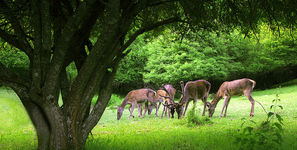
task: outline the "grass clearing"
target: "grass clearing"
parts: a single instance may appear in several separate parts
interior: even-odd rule
[[[155,112],[151,115],[144,118],[137,118],[129,119],[129,114],[127,106],[120,121],[116,121],[116,110],[112,108],[114,104],[118,105],[124,98],[124,97],[114,95],[111,100],[113,103],[109,105],[101,119],[97,125],[93,130],[94,137],[90,136],[86,144],[86,149],[173,149],[216,149],[220,150],[231,149],[238,149],[237,145],[234,143],[234,139],[238,134],[242,121],[243,116],[248,119],[251,107],[250,103],[245,96],[236,97],[232,97],[228,109],[227,118],[218,118],[222,107],[223,99],[219,102],[213,117],[211,120],[212,124],[207,124],[200,126],[192,127],[188,127],[186,118],[182,120],[156,117],[154,116]],[[0,98],[0,149],[37,149],[37,138],[33,127],[21,103],[13,92],[9,90],[0,89]],[[293,150],[297,149],[297,89],[297,85],[286,87],[253,92],[252,95],[254,99],[262,103],[266,110],[268,111],[273,99],[276,97],[277,92],[281,100],[281,104],[284,108],[280,113],[284,120],[284,125],[283,142],[280,149]],[[258,123],[267,117],[260,105],[255,103],[255,117],[251,118]],[[196,109],[202,113],[202,102],[198,101]],[[134,115],[137,116],[137,109],[134,109]],[[193,107],[190,105],[188,111]]]

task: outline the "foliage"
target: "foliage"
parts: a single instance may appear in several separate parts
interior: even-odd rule
[[[113,82],[113,86],[117,91],[115,92],[129,91],[136,88],[143,87],[143,76],[144,68],[146,64],[147,60],[147,54],[148,56],[146,49],[143,49],[146,43],[143,36],[139,36],[136,40],[129,48],[130,49],[134,49],[123,59],[122,59],[119,65],[115,78]]]
[[[297,56],[296,50],[297,46],[295,40],[296,36],[288,36],[292,32],[285,29],[281,30],[282,37],[278,37],[273,36],[273,32],[266,26],[262,24],[260,33],[253,37],[249,38],[242,35],[239,31],[235,30],[229,33],[219,32],[210,32],[206,30],[201,30],[195,33],[188,33],[185,37],[181,39],[179,34],[169,29],[165,30],[163,34],[158,36],[154,39],[149,40],[145,38],[139,38],[134,45],[141,45],[142,51],[139,51],[138,47],[134,49],[141,55],[141,60],[126,57],[124,61],[126,65],[125,67],[120,66],[119,70],[125,70],[125,75],[121,72],[119,77],[123,79],[133,79],[140,83],[152,84],[156,86],[166,83],[170,83],[176,85],[182,80],[186,81],[200,79],[204,79],[208,80],[214,85],[218,85],[224,81],[238,78],[247,77],[254,78],[257,82],[257,87],[262,87],[266,88],[278,83],[294,78],[294,74],[288,66],[297,66],[297,61],[293,58]],[[138,78],[128,72],[135,72],[136,69],[140,77]],[[126,80],[134,84],[133,80]],[[141,88],[143,84],[140,84],[138,88]],[[124,81],[118,80],[119,84]],[[269,80],[262,80],[265,78],[269,78]],[[132,64],[142,64],[137,66]],[[132,56],[134,55],[132,47]],[[282,73],[287,71],[287,74]]]
[[[254,121],[250,119],[249,121],[255,125],[256,126],[247,126],[243,127],[246,123],[247,119],[243,118],[244,122],[242,123],[241,128],[239,135],[237,135],[235,143],[239,145],[240,149],[246,149],[250,150],[257,149],[278,149],[280,148],[283,141],[283,119],[280,114],[279,109],[283,111],[283,107],[279,104],[280,100],[278,94],[276,94],[276,98],[272,101],[273,103],[270,107],[271,111],[267,113],[266,120],[262,121],[259,125]]]
[[[110,99],[110,100],[107,105],[107,107],[111,108],[112,110],[115,106],[119,106],[121,104],[125,97],[121,96],[122,95],[113,94]],[[97,95],[93,97],[91,104],[92,108],[94,106],[98,98],[98,95]]]
[[[14,48],[12,48],[6,43],[0,41],[3,47],[1,47],[0,52],[0,62],[4,64],[4,65],[12,70],[18,75],[22,77],[26,76],[26,77],[28,76],[29,64],[29,60],[26,54]]]
[[[185,39],[181,42],[171,42],[166,39],[174,38],[176,35],[160,37],[155,43],[150,43],[150,47],[148,49],[150,52],[146,68],[147,72],[144,73],[145,81],[146,82],[150,81],[153,82],[159,81],[163,82],[176,83],[182,80],[207,79],[211,79],[226,80],[235,70],[240,72],[242,64],[233,60],[240,59],[235,55],[244,52],[238,46],[243,46],[240,44],[236,47],[231,44],[235,43],[224,44],[229,40],[223,37],[219,37],[214,33],[199,33],[195,39]],[[234,54],[234,57],[229,57],[229,54]]]

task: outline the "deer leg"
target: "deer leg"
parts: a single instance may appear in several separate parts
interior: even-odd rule
[[[159,104],[156,109],[156,115],[154,116],[158,116],[158,113],[161,103],[160,101]]]
[[[250,116],[253,117],[254,115],[254,106],[255,102],[251,95],[249,91],[245,92],[245,94],[251,103],[251,111]]]
[[[156,116],[158,116],[158,112],[161,105],[161,102],[159,102],[159,104],[156,109]]]
[[[164,112],[166,111],[166,107],[167,106],[163,105],[163,110],[161,118],[163,118]],[[166,115],[165,114],[165,116],[166,116]]]
[[[151,105],[148,105],[148,115],[150,115],[151,114],[153,109],[153,105],[149,104]]]
[[[225,107],[224,117],[226,117],[227,111],[228,106],[230,101],[230,97],[227,99],[227,103]]]
[[[142,110],[143,104],[137,104],[138,108],[138,117],[142,116]]]
[[[130,112],[132,105],[131,103],[128,109],[129,111]]]
[[[188,108],[189,101],[187,101],[186,106],[185,108],[182,116],[185,116],[187,108]]]
[[[132,106],[130,110],[130,114],[129,118],[130,120],[131,116],[134,118],[133,113],[133,111],[135,107],[136,104],[137,106],[137,103],[135,102],[131,104],[133,105]]]
[[[221,113],[219,117],[221,118],[223,113],[228,101],[228,96],[224,96],[224,102],[223,107]]]
[[[204,106],[202,116],[205,116],[205,113],[207,102],[206,103],[207,97],[204,97],[202,100],[204,104]]]
[[[145,105],[143,117],[145,117],[145,115],[148,110],[148,102],[149,101],[145,102]]]
[[[167,110],[168,112],[167,106],[164,106],[165,110],[165,116],[167,116]],[[167,104],[166,103],[166,105],[167,105]]]

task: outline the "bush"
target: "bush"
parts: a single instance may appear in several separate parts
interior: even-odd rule
[[[235,144],[237,144],[238,145],[240,149],[248,150],[261,149],[280,149],[281,145],[283,141],[282,135],[283,131],[283,120],[278,111],[276,110],[281,109],[282,111],[283,107],[277,103],[281,101],[280,100],[277,93],[276,98],[276,99],[273,100],[273,105],[271,105],[270,109],[271,111],[267,113],[267,118],[262,122],[258,125],[253,120],[249,120],[249,122],[253,124],[242,127],[247,123],[247,119],[243,118],[244,122],[242,124],[241,129],[238,130],[240,134],[235,137]]]
[[[196,105],[194,104],[192,109],[188,112],[186,118],[187,116],[186,120],[187,118],[187,126],[189,127],[193,127],[201,125],[210,124],[212,124],[211,120],[207,117],[203,116],[199,116],[201,115],[200,112],[201,111],[197,111],[195,110],[196,106],[195,108]]]

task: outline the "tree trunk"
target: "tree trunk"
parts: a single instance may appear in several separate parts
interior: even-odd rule
[[[24,105],[35,128],[37,134],[38,140],[38,149],[41,150],[45,150],[49,148],[50,127],[44,115],[44,114],[38,105],[35,104],[27,100],[22,100],[23,104]]]
[[[36,131],[38,139],[38,150],[66,150],[71,149],[78,150],[83,149],[85,143],[87,138],[83,139],[82,137],[87,137],[86,135],[82,135],[83,131],[83,128],[77,129],[68,129],[69,125],[67,123],[72,124],[70,120],[70,122],[65,121],[66,116],[56,113],[61,111],[59,106],[45,104],[44,108],[40,107],[38,104],[34,103],[30,100],[26,99],[22,99],[22,103],[27,111],[29,116],[31,119]],[[77,135],[79,136],[72,136]]]

